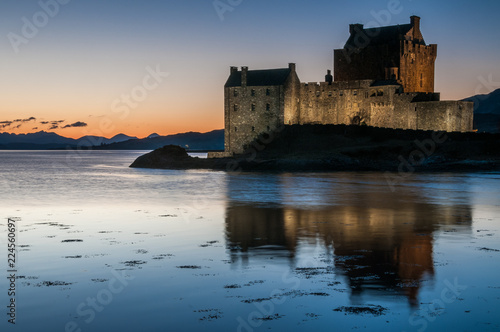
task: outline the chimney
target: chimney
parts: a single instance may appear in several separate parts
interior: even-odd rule
[[[415,30],[420,31],[420,22],[421,18],[419,16],[415,16],[415,15],[410,17],[411,21],[411,25]]]
[[[364,29],[364,25],[362,24],[350,24],[349,27],[350,34],[352,35],[358,32],[363,30]]]
[[[248,67],[244,66],[243,68],[242,66],[241,77],[241,85],[242,87],[246,87],[247,85],[247,79]]]
[[[296,64],[294,63],[289,63],[289,69],[293,72],[297,71],[296,70]]]
[[[331,73],[331,70],[327,70],[327,75],[325,77],[325,82],[326,82],[330,85],[331,85],[333,81],[333,77]]]
[[[230,74],[233,74],[237,72],[238,70],[238,68],[233,66],[231,66],[230,69]]]

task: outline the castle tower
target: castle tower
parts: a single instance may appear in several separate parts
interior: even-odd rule
[[[409,24],[366,29],[362,24],[350,24],[350,36],[343,49],[334,50],[334,81],[376,80],[383,81],[392,81],[402,85],[404,92],[415,92],[434,93],[434,85],[435,62],[437,55],[437,44],[426,45],[420,29],[420,16],[411,16]]]
[[[242,67],[240,72],[237,67],[231,67],[229,77],[225,85],[225,152],[229,155],[245,153],[249,146],[259,135],[270,134],[285,123],[285,115],[294,114],[298,116],[298,107],[297,96],[299,92],[300,81],[296,73],[296,67],[294,63],[290,63],[288,68],[261,70],[251,70],[247,67]]]

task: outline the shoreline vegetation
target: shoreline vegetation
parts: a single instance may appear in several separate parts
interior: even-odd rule
[[[189,156],[183,147],[172,145],[165,146],[137,158],[130,166],[134,168],[171,169],[205,169],[222,171],[384,171],[406,173],[433,171],[500,171],[500,134],[418,131],[342,125],[293,125],[280,127],[274,132],[261,135],[253,142],[243,154],[225,158],[215,158],[203,159]]]

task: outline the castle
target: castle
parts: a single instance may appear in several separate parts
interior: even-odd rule
[[[271,132],[285,125],[306,124],[331,124],[364,125],[378,127],[400,129],[467,132],[473,130],[473,103],[461,101],[440,101],[440,94],[434,92],[434,76],[437,44],[426,45],[420,30],[420,18],[412,15],[410,24],[365,29],[361,24],[350,24],[350,36],[343,49],[334,50],[334,77],[328,69],[324,82],[301,83],[296,72],[296,64],[290,63],[287,69],[249,70],[247,66],[240,69],[231,66],[230,75],[224,88],[225,149],[224,153],[211,153],[208,157],[221,157],[244,153],[250,143],[262,134]]]

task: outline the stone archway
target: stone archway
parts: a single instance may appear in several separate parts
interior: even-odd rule
[[[357,125],[357,126],[361,125],[361,120],[360,116],[356,116],[354,117],[353,117],[351,121],[351,125]]]

